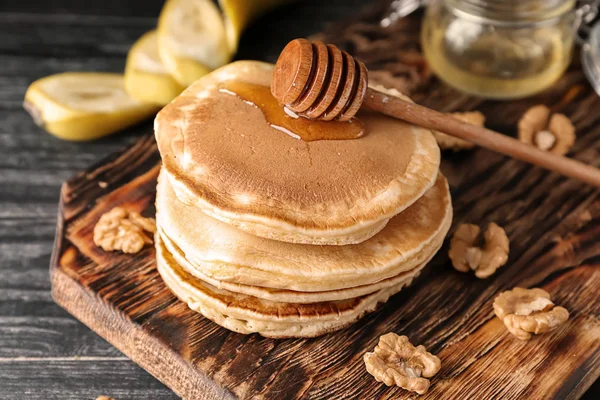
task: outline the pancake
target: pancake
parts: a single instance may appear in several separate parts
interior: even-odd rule
[[[302,292],[324,292],[374,284],[413,269],[425,262],[439,249],[450,226],[452,215],[451,200],[446,179],[440,173],[435,185],[411,207],[393,218],[382,231],[370,239],[359,244],[340,246],[320,246],[288,243],[256,237],[227,224],[210,217],[197,208],[179,201],[169,183],[168,175],[161,172],[157,189],[157,225],[162,235],[177,247],[187,262],[188,270],[197,270],[196,276],[206,276],[216,281],[229,282],[242,285],[291,290]]]
[[[404,272],[398,275],[378,282],[373,284],[365,285],[344,289],[321,292],[305,292],[254,286],[244,285],[231,282],[219,281],[205,274],[199,269],[189,263],[180,249],[165,236],[163,232],[159,229],[156,239],[156,246],[162,248],[161,251],[168,252],[177,264],[187,273],[218,288],[232,292],[252,296],[259,298],[276,302],[299,303],[311,303],[342,300],[361,296],[394,286],[398,286],[402,284],[409,285],[412,281],[420,272],[423,267],[429,262],[433,255],[422,264],[409,271]]]
[[[268,125],[261,110],[234,96],[219,91],[219,84],[232,79],[269,86],[273,70],[273,65],[252,61],[240,61],[225,66],[200,79],[159,112],[155,120],[155,133],[164,168],[168,172],[175,191],[182,200],[197,207],[210,216],[254,235],[293,243],[342,245],[362,242],[381,230],[389,219],[409,207],[434,184],[440,161],[439,149],[432,132],[380,114],[361,112],[358,116],[366,128],[366,136],[355,140],[327,140],[308,142],[296,139]]]
[[[378,304],[387,301],[390,296],[398,292],[405,284],[400,284],[363,296],[345,300],[305,304],[274,302],[219,289],[186,273],[162,246],[157,246],[157,268],[164,282],[179,299],[187,303],[190,308],[216,323],[235,332],[247,334],[256,333],[269,337],[313,337],[342,328],[353,323],[369,312],[374,311]]]

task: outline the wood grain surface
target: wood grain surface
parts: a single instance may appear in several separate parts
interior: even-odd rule
[[[380,334],[390,331],[406,334],[416,343],[423,343],[442,359],[443,367],[425,398],[440,399],[517,399],[578,398],[598,376],[600,356],[600,305],[596,299],[600,284],[597,235],[600,230],[600,203],[593,194],[575,206],[548,232],[532,223],[520,234],[509,222],[511,216],[499,214],[513,242],[510,262],[494,279],[482,281],[453,271],[444,253],[439,254],[415,285],[395,296],[381,310],[348,329],[311,340],[275,340],[232,333],[191,311],[166,289],[155,269],[153,248],[147,248],[137,256],[103,252],[92,244],[92,227],[103,213],[118,205],[153,214],[152,203],[158,170],[156,150],[152,136],[147,136],[127,151],[101,163],[70,181],[63,188],[61,210],[67,224],[59,228],[59,238],[52,278],[54,299],[78,318],[185,398],[197,399],[230,398],[311,398],[318,399],[409,398],[405,391],[378,384],[366,374],[361,355],[375,345]],[[542,286],[551,293],[556,302],[572,311],[566,327],[527,342],[516,340],[493,315],[491,304],[496,292],[514,286]],[[496,185],[507,188],[506,181],[514,179],[511,173],[504,178],[487,179],[484,186],[500,195]],[[519,217],[533,220],[534,208]],[[538,245],[525,243],[530,236],[537,237]],[[549,188],[542,186],[533,190],[541,195]],[[523,202],[517,197],[507,203]],[[108,182],[104,189],[97,182]]]
[[[67,182],[62,188],[58,240],[52,269],[53,295],[56,301],[185,398],[349,399],[412,398],[411,394],[376,383],[365,371],[361,356],[375,345],[379,335],[390,331],[408,335],[413,343],[423,344],[442,359],[442,368],[424,399],[579,399],[600,373],[600,268],[600,200],[596,189],[482,149],[444,156],[442,170],[449,177],[454,201],[455,225],[464,222],[483,224],[493,221],[505,227],[512,243],[509,263],[488,280],[480,280],[469,274],[460,274],[451,267],[444,248],[413,286],[393,297],[383,308],[347,329],[315,339],[301,340],[275,340],[232,333],[193,313],[164,287],[155,271],[152,248],[147,248],[136,257],[100,251],[91,244],[91,231],[100,214],[122,203],[151,216],[158,157],[150,134],[123,153],[114,155]],[[387,32],[377,25],[377,8],[358,24],[336,25],[330,33],[323,35],[363,57],[372,69],[387,68],[379,77],[408,87],[417,101],[442,111],[480,109],[488,118],[487,126],[513,136],[517,120],[530,105],[542,103],[568,115],[577,127],[578,139],[570,156],[598,167],[600,144],[600,99],[589,87],[576,63],[551,90],[537,97],[511,103],[483,101],[460,94],[430,78],[419,63],[407,67],[396,48],[395,34],[417,23],[419,15]],[[557,303],[572,312],[568,323],[556,331],[525,342],[513,338],[494,316],[491,305],[496,293],[517,286],[546,288]],[[420,81],[410,71],[414,67]],[[109,183],[104,189],[98,181]]]

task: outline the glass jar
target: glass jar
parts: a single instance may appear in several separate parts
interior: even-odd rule
[[[588,41],[583,45],[582,60],[583,69],[594,90],[600,95],[600,21],[595,24],[595,25],[590,32]]]
[[[571,60],[575,34],[578,24],[578,17],[574,10],[576,0],[433,0],[427,9],[422,30],[422,46],[426,59],[437,76],[450,85],[468,93],[488,98],[505,99],[525,97],[538,92],[552,85],[565,71]]]

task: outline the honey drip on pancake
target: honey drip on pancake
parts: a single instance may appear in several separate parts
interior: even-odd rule
[[[364,135],[364,126],[360,120],[353,118],[349,122],[313,120],[299,116],[281,106],[273,96],[268,86],[239,81],[232,80],[221,83],[220,92],[236,96],[246,102],[256,107],[262,111],[268,124],[272,127],[293,137],[304,141],[357,139]]]

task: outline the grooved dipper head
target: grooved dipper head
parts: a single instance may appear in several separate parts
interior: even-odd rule
[[[363,101],[367,89],[368,77],[365,65],[345,52],[332,45],[326,45],[321,42],[311,42],[305,39],[296,39],[288,43],[278,58],[271,83],[271,92],[278,102],[300,115],[313,119],[348,121],[355,115]]]

